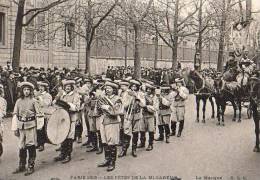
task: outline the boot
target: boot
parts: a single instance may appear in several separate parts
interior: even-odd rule
[[[122,127],[120,130],[119,146],[122,146],[124,141],[124,130]]]
[[[65,157],[62,161],[63,164],[70,162],[71,158],[71,154],[73,149],[73,139],[66,139],[67,143],[66,142],[67,145],[65,155]]]
[[[124,140],[121,151],[118,156],[120,158],[126,156],[127,152],[128,147],[129,149],[130,144],[131,136],[125,134],[124,136]]]
[[[38,147],[38,151],[40,152],[44,151],[44,145],[42,145]]]
[[[153,150],[153,146],[154,136],[154,132],[149,132],[149,144],[146,150],[146,151],[150,151]]]
[[[136,147],[138,148],[144,148],[145,146],[146,137],[145,136],[145,132],[140,132],[141,136],[140,139],[141,143]]]
[[[110,150],[107,144],[103,144],[104,149],[105,161],[99,164],[98,163],[98,167],[107,167],[109,164],[109,158]]]
[[[132,155],[133,157],[137,157],[136,149],[137,147],[138,136],[138,132],[133,132],[132,145]]]
[[[92,140],[92,148],[91,148],[85,151],[88,152],[92,152],[97,151],[97,136],[95,132],[91,132]]]
[[[110,148],[110,159],[107,169],[108,173],[109,171],[113,171],[115,168],[115,163],[117,155],[117,147],[115,145],[111,145]]]
[[[63,143],[62,141],[62,143],[60,147],[60,154],[56,157],[54,159],[55,162],[62,161],[64,160],[66,156],[66,151],[67,145],[68,143],[66,138]]]
[[[27,176],[33,173],[34,173],[34,167],[36,156],[36,147],[34,146],[29,146],[28,148],[29,154],[28,167],[26,173],[23,175]]]
[[[156,139],[154,140],[157,141],[163,141],[164,139],[164,130],[163,125],[158,125],[159,135],[160,136]]]
[[[65,158],[60,162],[63,164],[67,163],[71,161],[71,155],[69,155],[65,156]]]
[[[176,122],[172,121],[171,121],[171,128],[172,132],[170,136],[175,136],[176,132]]]
[[[171,143],[169,142],[170,134],[170,129],[168,124],[166,124],[165,126],[164,124],[165,131],[166,143]]]
[[[97,154],[102,154],[103,152],[103,144],[102,143],[100,131],[97,131],[98,141],[98,149],[96,153]]]
[[[23,148],[19,150],[19,166],[14,172],[13,170],[13,174],[15,174],[23,172],[27,169],[25,167],[26,163],[27,153],[25,148]]]
[[[184,126],[184,121],[182,121],[184,120],[180,121],[180,123],[177,137],[180,137]]]
[[[91,133],[92,132],[88,131],[88,139],[84,144],[83,142],[82,146],[89,146],[92,140]]]

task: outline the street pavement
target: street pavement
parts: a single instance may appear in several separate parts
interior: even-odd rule
[[[55,150],[57,146],[46,144],[44,152],[37,152],[37,157],[35,169],[35,173],[26,177],[22,174],[13,175],[12,172],[18,165],[18,156],[17,139],[10,130],[11,124],[11,119],[5,119],[4,144],[4,153],[0,159],[0,180],[53,180],[112,179],[164,179],[176,176],[184,180],[248,180],[260,180],[260,153],[254,153],[253,150],[255,142],[254,127],[253,120],[247,118],[245,107],[242,112],[242,123],[232,122],[233,108],[228,106],[225,115],[226,122],[225,126],[216,126],[217,119],[211,119],[211,109],[209,101],[207,105],[206,123],[196,123],[195,97],[192,94],[187,101],[185,123],[182,137],[179,138],[171,136],[169,145],[164,142],[155,142],[153,151],[147,152],[143,149],[137,149],[138,157],[134,159],[131,155],[131,150],[128,151],[128,156],[116,160],[116,169],[111,172],[106,172],[106,168],[97,168],[97,164],[104,160],[104,155],[97,155],[94,153],[87,153],[85,148],[81,147],[81,144],[74,143],[74,148],[71,162],[66,164],[54,162],[53,159],[58,154]],[[202,111],[200,116],[202,117]]]

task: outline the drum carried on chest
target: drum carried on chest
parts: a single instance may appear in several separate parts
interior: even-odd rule
[[[58,107],[53,107],[49,109],[49,112],[45,112],[45,115],[47,119],[46,126],[45,131],[46,129],[46,133],[48,140],[48,142],[55,145],[60,144],[66,139],[69,133],[70,129],[71,122],[69,114],[65,109]]]

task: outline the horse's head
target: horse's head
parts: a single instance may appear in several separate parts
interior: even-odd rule
[[[223,87],[223,80],[221,78],[217,78],[215,79],[214,80],[214,86],[215,94],[219,95],[219,93],[220,95]]]
[[[259,98],[260,96],[260,91],[259,93],[260,89],[259,90],[260,86],[260,79],[257,77],[251,77],[249,80],[248,86],[249,84],[250,97],[253,98]]]

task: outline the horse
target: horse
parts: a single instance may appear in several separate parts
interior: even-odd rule
[[[213,86],[213,79],[211,82],[209,79],[207,80],[204,78],[202,76],[199,72],[195,70],[191,70],[187,68],[186,68],[182,70],[182,75],[183,77],[187,87],[193,87],[189,84],[193,84],[194,89],[192,89],[192,93],[194,90],[194,94],[196,98],[196,102],[197,116],[196,122],[199,122],[199,116],[200,102],[202,99],[203,105],[203,109],[202,107],[203,114],[203,118],[202,123],[206,123],[205,118],[206,105],[208,98],[210,102],[212,109],[212,113],[211,118],[214,118],[215,116],[214,103],[212,98]]]
[[[259,129],[260,111],[260,79],[255,77],[251,77],[249,81],[250,89],[250,102],[251,108],[253,112],[253,118],[255,126],[255,133],[256,139],[255,146],[253,150],[255,152],[260,152],[259,143]]]
[[[216,101],[217,107],[217,115],[218,121],[217,125],[221,125],[220,120],[220,115],[222,119],[222,124],[224,127],[224,115],[226,107],[226,103],[229,101],[230,101],[233,107],[234,111],[233,121],[236,121],[236,114],[237,106],[238,104],[239,113],[239,117],[238,122],[241,122],[241,100],[240,91],[241,89],[239,83],[234,81],[232,82],[227,82],[221,78],[219,78],[219,77],[214,80],[214,90],[215,88],[214,96]]]

